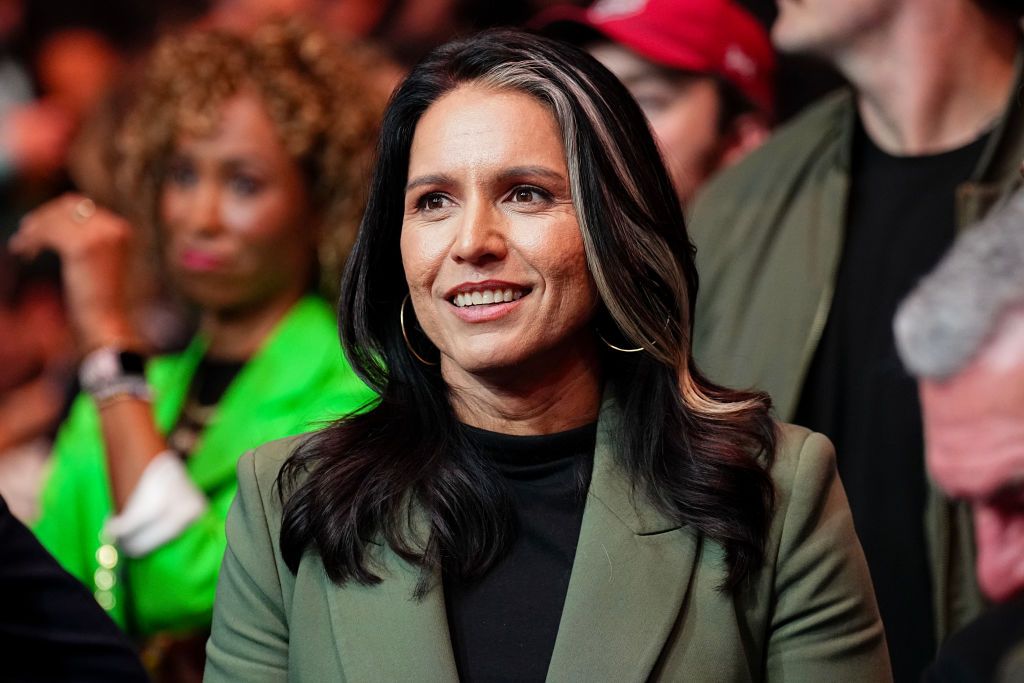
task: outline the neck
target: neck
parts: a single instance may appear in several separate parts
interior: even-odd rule
[[[590,345],[584,350],[575,347],[572,352],[552,361],[543,362],[543,367],[517,367],[501,375],[482,376],[459,372],[442,358],[442,372],[451,390],[453,408],[459,420],[474,427],[507,434],[523,435],[556,433],[585,425],[597,419],[601,400],[601,378],[599,357],[596,348]]]
[[[836,65],[856,89],[858,110],[868,134],[879,147],[891,154],[908,156],[940,153],[966,145],[990,129],[1006,108],[1013,80],[1014,57],[1020,33],[1016,24],[985,13],[972,1],[952,1],[923,3],[908,2],[885,26],[835,58]]]
[[[254,355],[279,322],[302,296],[302,291],[291,293],[287,296],[278,297],[269,303],[253,309],[225,311],[205,311],[201,314],[199,329],[208,341],[207,354],[216,358],[235,360],[247,360]]]

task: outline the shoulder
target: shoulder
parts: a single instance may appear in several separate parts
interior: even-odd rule
[[[811,529],[838,519],[845,521],[850,517],[848,504],[838,476],[834,447],[826,436],[796,425],[776,423],[777,445],[771,473],[776,495],[776,507],[772,527],[775,541],[783,546],[810,533]]]
[[[289,457],[310,437],[311,432],[268,442],[244,453],[237,462],[237,476],[238,488],[227,517],[226,528],[229,548],[233,548],[236,554],[250,552],[241,548],[237,544],[252,546],[256,537],[264,540],[272,548],[272,552],[276,557],[283,514],[283,500],[278,484],[282,469]]]
[[[795,480],[814,476],[831,475],[835,470],[835,450],[830,440],[825,435],[813,431],[805,427],[787,423],[776,423],[776,433],[777,437],[775,457],[772,466],[772,476],[778,486],[790,487]]]
[[[257,486],[262,489],[271,487],[276,481],[284,464],[298,448],[309,440],[316,432],[304,433],[270,441],[250,450],[242,455],[238,462],[237,468],[240,485],[244,481]]]
[[[854,109],[854,99],[851,91],[843,89],[825,97],[776,130],[765,144],[752,152],[742,160],[719,173],[705,185],[695,199],[689,216],[698,226],[704,217],[718,215],[722,209],[731,206],[730,201],[758,190],[766,194],[805,175],[804,166],[809,161],[816,161],[823,150],[836,144],[843,137],[842,132],[851,122]]]

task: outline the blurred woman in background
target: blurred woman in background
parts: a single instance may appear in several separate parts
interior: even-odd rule
[[[388,84],[377,79],[374,58],[358,49],[335,44],[298,23],[272,23],[245,39],[221,32],[194,32],[159,44],[120,135],[119,188],[136,211],[125,218],[98,207],[86,197],[69,194],[29,214],[10,246],[25,257],[50,248],[61,257],[67,305],[83,360],[80,375],[83,392],[60,431],[35,530],[41,540],[67,569],[94,589],[97,600],[131,634],[149,640],[150,663],[158,674],[177,679],[189,675],[178,664],[201,662],[218,569],[225,549],[224,520],[236,487],[235,464],[240,453],[264,441],[309,429],[312,424],[364,406],[374,396],[349,369],[337,348],[334,314],[319,292],[337,280],[361,211],[368,160]],[[172,287],[195,308],[199,331],[182,353],[147,359],[143,336],[126,303],[131,249],[139,225],[151,228]]]

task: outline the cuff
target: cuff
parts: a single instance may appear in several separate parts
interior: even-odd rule
[[[125,555],[132,557],[141,557],[179,536],[188,526],[205,512],[208,506],[207,499],[190,478],[183,462],[178,454],[171,450],[166,450],[157,455],[146,468],[121,513],[109,519],[105,526],[105,532],[113,537]]]

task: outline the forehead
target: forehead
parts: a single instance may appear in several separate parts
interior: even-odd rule
[[[610,41],[599,41],[587,45],[586,50],[606,68],[628,87],[634,87],[640,85],[656,85],[684,89],[690,82],[701,77],[701,75],[673,69],[654,63],[628,48]]]
[[[554,116],[547,106],[531,95],[513,90],[493,88],[477,84],[468,84],[460,86],[441,97],[426,110],[416,126],[410,151],[410,175],[424,166],[465,166],[479,168],[488,166],[527,163],[548,165],[559,171],[566,166],[560,129]]]
[[[210,112],[202,123],[191,121],[186,117],[179,125],[179,132],[174,142],[175,151],[199,154],[227,154],[266,157],[277,159],[289,158],[274,124],[267,112],[262,99],[253,93],[244,90],[224,100]]]

